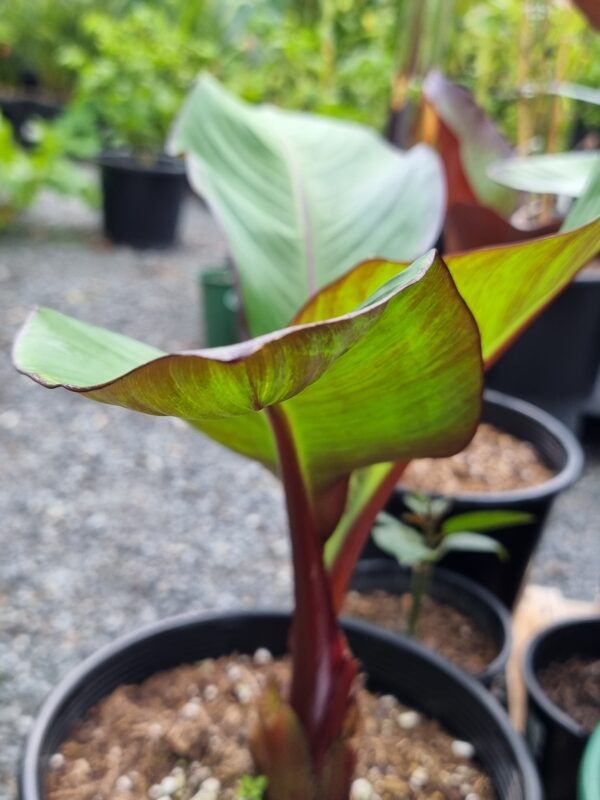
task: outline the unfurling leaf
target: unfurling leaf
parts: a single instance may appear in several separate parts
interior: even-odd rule
[[[356,710],[353,699],[347,712],[346,722],[342,726],[342,735],[333,744],[325,755],[317,775],[309,753],[309,744],[302,726],[293,709],[281,697],[277,686],[271,685],[266,687],[258,707],[258,717],[250,736],[251,749],[257,768],[269,776],[269,797],[286,800],[347,800],[356,762],[355,754],[349,742],[356,731]]]

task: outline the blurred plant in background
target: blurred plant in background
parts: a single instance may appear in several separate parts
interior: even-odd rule
[[[83,43],[63,47],[60,52],[60,63],[69,71],[78,75],[69,124],[63,121],[64,129],[71,132],[77,155],[92,155],[104,149],[126,150],[142,161],[152,160],[162,151],[165,138],[175,115],[199,71],[206,65],[214,62],[218,51],[218,44],[206,38],[187,35],[187,30],[172,23],[166,10],[140,3],[121,18],[115,18],[109,13],[93,11],[83,15],[80,28],[84,38]],[[85,138],[87,153],[81,151],[81,136]]]
[[[454,17],[445,70],[450,77],[471,89],[478,103],[499,125],[507,137],[524,152],[558,151],[566,146],[575,123],[581,122],[591,129],[600,129],[600,107],[572,101],[550,94],[556,83],[569,82],[597,88],[600,84],[600,36],[588,24],[585,18],[566,0],[457,0],[457,12]]]
[[[63,194],[78,196],[90,204],[96,204],[98,199],[96,186],[86,173],[64,157],[61,138],[51,127],[42,123],[35,123],[32,138],[36,142],[33,148],[25,149],[15,141],[12,127],[0,114],[0,233],[22,211],[31,204],[41,189],[48,188]]]
[[[177,108],[199,72],[207,69],[245,100],[272,102],[285,108],[311,111],[363,122],[392,136],[395,112],[419,95],[421,82],[430,66],[441,68],[452,80],[472,90],[478,103],[498,124],[506,136],[524,152],[557,151],[580,138],[587,129],[600,130],[600,107],[556,96],[556,84],[574,83],[596,88],[600,81],[600,37],[568,0],[253,0],[165,0],[159,4],[138,0],[10,0],[0,18],[0,95],[34,87],[69,103],[67,117],[58,125],[68,151],[81,158],[109,149],[126,150],[147,161],[159,154]]]

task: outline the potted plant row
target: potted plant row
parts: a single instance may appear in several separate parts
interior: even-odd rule
[[[387,211],[361,195],[351,197],[351,209],[367,207],[360,228],[339,201],[320,205],[319,227],[346,231],[334,239],[337,251],[322,249],[298,196],[310,203],[305,183],[317,178],[288,155],[291,142],[304,153],[339,152],[340,140],[356,152],[371,147],[367,174],[385,165],[379,142],[357,127],[340,125],[338,142],[331,142],[319,119],[242,108],[211,80],[202,80],[186,104],[173,137],[176,147],[185,152],[191,178],[224,222],[238,271],[247,322],[252,339],[229,347],[169,354],[42,308],[31,317],[15,343],[16,368],[45,386],[66,388],[90,399],[160,416],[176,416],[238,452],[256,459],[281,476],[286,501],[292,546],[295,603],[292,626],[284,615],[245,615],[209,620],[190,618],[168,622],[124,640],[89,660],[56,691],[44,708],[27,746],[21,780],[23,798],[42,798],[51,755],[68,734],[70,724],[119,683],[142,680],[155,671],[203,658],[267,648],[277,656],[290,646],[291,674],[287,690],[270,683],[255,701],[256,723],[248,735],[255,772],[266,777],[268,799],[340,800],[358,792],[377,793],[377,774],[367,771],[355,785],[357,715],[369,701],[355,686],[358,665],[350,648],[358,655],[375,689],[391,692],[441,721],[460,739],[469,739],[499,798],[539,798],[539,788],[525,751],[500,707],[477,683],[418,646],[355,623],[340,627],[336,619],[356,563],[378,511],[412,457],[449,455],[465,445],[477,425],[481,409],[482,369],[573,275],[600,244],[600,220],[542,241],[469,254],[446,264],[432,251],[408,266],[383,259],[348,264],[375,220],[385,230]],[[220,147],[223,127],[240,133],[238,148]],[[396,778],[417,784],[431,778],[413,770]],[[265,225],[251,240],[247,234],[249,218]],[[332,175],[326,174],[331,199],[345,196],[331,188]],[[296,293],[279,291],[289,280]],[[523,282],[513,281],[516,262]],[[288,245],[287,258],[281,259],[283,241]]]
[[[497,511],[510,512],[520,511],[528,515],[515,525],[505,525],[489,534],[506,550],[506,558],[500,560],[492,553],[449,552],[442,557],[441,565],[479,583],[498,596],[507,607],[512,608],[517,603],[526,578],[528,565],[542,537],[545,525],[556,497],[577,479],[583,467],[583,451],[577,439],[563,424],[546,412],[524,401],[486,389],[481,422],[490,428],[480,432],[464,452],[446,461],[434,463],[427,460],[411,466],[394,490],[387,504],[387,511],[399,518],[408,511],[405,498],[411,490],[420,489],[452,500],[451,510],[454,514]],[[363,557],[381,557],[380,550],[370,542]]]
[[[194,42],[179,27],[172,24],[165,10],[141,3],[120,17],[98,10],[87,12],[80,22],[82,43],[63,46],[60,59],[77,77],[73,98],[63,122],[63,128],[76,156],[96,158],[100,168],[103,202],[103,223],[106,236],[115,243],[129,245],[137,248],[168,247],[176,241],[181,205],[187,186],[184,167],[180,160],[168,156],[164,151],[166,136],[179,107],[196,74],[215,54],[215,46],[204,41]]]
[[[600,163],[596,152],[577,152],[515,158],[511,147],[466,89],[449,81],[440,72],[432,71],[423,82],[423,95],[427,110],[426,137],[436,145],[443,159],[449,192],[443,239],[445,252],[460,252],[476,247],[523,240],[575,226],[587,203],[597,203],[599,195]],[[556,299],[507,352],[501,355],[488,374],[487,386],[523,398],[559,417],[577,433],[597,377],[600,364],[599,272],[593,261]],[[559,214],[553,218],[525,219],[532,197],[580,198],[579,211],[572,210],[564,221]]]
[[[600,616],[557,623],[538,634],[527,647],[524,660],[524,676],[527,692],[526,738],[538,765],[548,800],[577,800],[578,777],[584,752],[591,735],[600,722]],[[598,757],[582,778],[583,786],[588,783],[598,791],[598,774],[591,777],[590,772],[595,768],[598,773]]]

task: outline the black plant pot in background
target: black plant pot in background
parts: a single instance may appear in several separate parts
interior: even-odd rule
[[[498,361],[487,375],[487,386],[526,399],[555,415],[578,434],[592,394],[600,366],[600,264],[584,270]]]
[[[532,640],[526,651],[524,661],[524,675],[527,691],[527,706],[526,737],[539,768],[546,794],[546,800],[575,800],[579,765],[589,734],[586,730],[552,702],[545,694],[537,678],[539,671],[555,661],[564,661],[573,656],[577,656],[600,659],[600,617],[562,622],[545,629]]]
[[[64,108],[59,104],[23,96],[12,98],[0,97],[0,113],[11,123],[15,139],[22,145],[27,147],[33,144],[27,130],[28,123],[37,118],[48,120],[55,118]]]
[[[277,656],[286,651],[290,616],[280,613],[256,612],[215,617],[186,616],[164,621],[125,637],[98,652],[69,674],[44,703],[27,741],[20,773],[20,800],[43,800],[48,760],[68,735],[74,722],[80,719],[92,705],[124,683],[140,682],[159,671],[208,657],[215,657],[233,652],[252,653],[259,647],[266,647]],[[521,739],[514,731],[506,714],[488,692],[474,680],[424,648],[366,624],[346,622],[344,626],[352,649],[362,663],[374,690],[395,694],[402,701],[437,719],[453,734],[473,743],[481,764],[491,777],[499,800],[542,800],[536,771]]]
[[[433,568],[428,594],[433,600],[451,607],[462,613],[472,621],[475,627],[492,639],[497,649],[497,655],[483,671],[475,676],[486,688],[490,689],[502,704],[506,705],[506,668],[511,649],[512,636],[510,616],[503,604],[493,595],[478,584],[458,574],[439,568]],[[411,591],[411,570],[401,568],[391,560],[371,560],[358,563],[349,588],[360,593],[366,593],[378,590],[395,595],[402,595]]]
[[[179,160],[162,157],[150,165],[142,164],[127,155],[105,155],[99,160],[103,195],[103,217],[105,234],[113,243],[128,245],[140,249],[169,247],[175,243],[181,203],[186,191],[187,183],[184,164]]]
[[[441,566],[469,577],[495,594],[511,609],[516,603],[525,579],[527,567],[540,539],[549,513],[556,496],[576,480],[583,467],[583,452],[578,442],[566,427],[550,415],[528,403],[487,389],[484,395],[483,420],[520,439],[533,443],[545,462],[557,473],[552,479],[538,486],[496,493],[462,493],[455,497],[451,513],[482,510],[518,510],[534,514],[534,523],[515,527],[489,534],[502,543],[509,555],[506,560],[500,560],[495,554],[451,552],[440,561]],[[400,518],[407,510],[403,499],[405,491],[398,487],[388,502],[387,511]],[[362,558],[382,557],[381,551],[370,540]]]

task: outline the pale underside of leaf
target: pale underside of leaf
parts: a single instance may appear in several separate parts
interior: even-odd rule
[[[580,197],[585,190],[591,174],[600,160],[600,156],[597,151],[582,151],[580,152],[557,153],[507,159],[491,164],[488,168],[489,177],[498,183],[519,191],[542,194],[565,195],[569,197]]]
[[[232,97],[214,80],[204,75],[185,105],[172,137],[172,149],[186,152],[191,182],[209,203],[225,232],[239,273],[245,309],[251,332],[256,335],[283,327],[314,292],[348,270],[362,258],[376,257],[410,261],[425,252],[435,241],[441,228],[445,194],[440,160],[433,151],[422,145],[405,154],[390,147],[371,131],[359,125],[261,106],[251,106]]]

